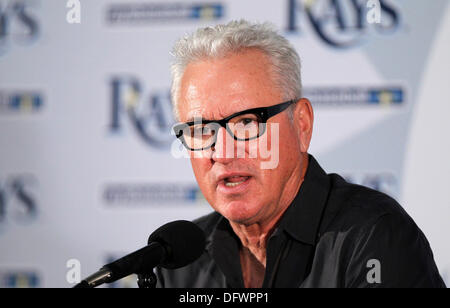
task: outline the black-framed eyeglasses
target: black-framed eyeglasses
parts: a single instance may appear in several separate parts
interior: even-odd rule
[[[249,109],[238,112],[220,120],[200,120],[176,124],[173,128],[176,136],[189,151],[199,151],[208,149],[214,146],[217,140],[217,135],[220,127],[224,127],[235,140],[244,141],[255,139],[263,135],[266,129],[266,124],[267,120],[285,110],[292,104],[299,100],[291,100],[272,106]]]

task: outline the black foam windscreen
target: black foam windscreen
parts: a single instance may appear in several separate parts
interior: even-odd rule
[[[183,267],[191,263],[201,256],[205,248],[205,236],[203,231],[195,224],[191,222],[183,220],[178,220],[166,224],[157,229],[149,236],[148,243],[157,242],[163,245],[167,251],[167,255],[164,261],[164,263],[160,265],[165,268],[172,269]]]

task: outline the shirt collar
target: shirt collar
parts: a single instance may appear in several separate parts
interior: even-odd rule
[[[279,227],[284,230],[296,240],[312,245],[316,243],[318,236],[318,231],[326,204],[331,184],[328,176],[312,155],[309,155],[309,162],[306,174],[303,182],[300,187],[299,191],[289,207],[281,219]]]

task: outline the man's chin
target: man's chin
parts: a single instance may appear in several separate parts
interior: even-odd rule
[[[258,215],[261,208],[255,204],[247,202],[239,201],[232,201],[222,206],[221,210],[219,212],[226,218],[231,222],[247,225],[254,223],[255,219]]]

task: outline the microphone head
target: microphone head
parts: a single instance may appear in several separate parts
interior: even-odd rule
[[[167,251],[167,257],[161,265],[163,268],[174,269],[179,268],[187,265],[199,258],[204,251],[205,247],[205,236],[203,230],[201,229],[195,224],[189,221],[181,220],[177,220],[166,224],[157,229],[149,236],[148,243],[157,242],[163,245]]]

